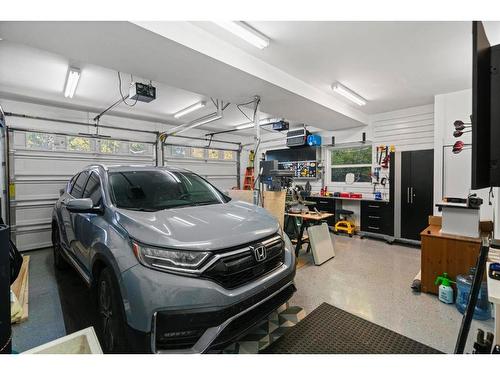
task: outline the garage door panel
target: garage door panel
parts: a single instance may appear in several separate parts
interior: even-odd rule
[[[44,224],[49,224],[51,221],[52,213],[55,201],[55,200],[50,203],[42,205],[31,206],[16,206],[16,227],[39,225]]]
[[[210,183],[211,183],[223,192],[225,192],[232,189],[236,186],[235,183],[234,178],[230,177],[231,178],[212,178],[210,179]]]
[[[69,175],[64,179],[53,181],[44,181],[42,180],[30,182],[16,180],[14,181],[15,187],[15,198],[18,203],[22,201],[56,200],[59,196],[60,189],[65,187],[66,181],[68,181],[71,176]]]
[[[12,237],[20,250],[27,250],[51,246],[51,220],[53,207],[59,196],[60,189],[64,187],[71,177],[80,170],[89,165],[100,163],[105,164],[138,164],[156,165],[155,142],[150,142],[127,140],[120,140],[109,138],[102,139],[78,135],[66,135],[10,129],[9,136],[10,175],[11,193],[11,216]]]
[[[11,235],[15,235],[16,242],[16,246],[24,251],[37,249],[52,246],[51,237],[51,232],[50,227],[46,227],[41,229],[37,228],[29,229],[31,228],[25,228],[21,231],[17,230],[13,231]]]
[[[205,178],[215,186],[221,190],[228,190],[238,185],[238,152],[230,149],[205,148],[175,145],[165,145],[164,152],[164,165],[187,169]]]

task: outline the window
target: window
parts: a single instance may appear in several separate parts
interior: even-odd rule
[[[82,198],[83,194],[83,191],[87,180],[88,174],[88,172],[83,172],[76,178],[75,182],[71,191],[71,195],[75,198]]]
[[[235,155],[234,151],[223,151],[223,159],[227,161],[231,161],[235,159]]]
[[[223,203],[227,201],[224,195],[220,193],[217,189],[199,176],[192,173],[186,172],[159,170],[150,170],[146,171],[136,171],[114,172],[110,173],[109,177],[112,199],[118,208],[141,211],[155,211],[172,208],[206,205]],[[180,225],[185,224],[184,220],[179,222]]]
[[[214,159],[217,160],[219,159],[219,150],[211,149],[209,149],[208,152],[208,158],[214,160]]]
[[[31,132],[26,133],[26,147],[34,149],[53,150],[54,148],[54,136],[52,135],[41,133]]]
[[[100,143],[100,152],[103,153],[110,153],[115,154],[119,153],[120,149],[120,142],[115,140],[101,140]]]
[[[195,158],[202,159],[205,157],[205,149],[201,148],[193,148],[195,147],[191,148],[191,157]]]
[[[92,200],[94,208],[95,207],[100,206],[102,198],[100,186],[100,180],[98,176],[94,171],[90,176],[84,191],[83,196],[85,198],[89,198]]]
[[[145,153],[146,149],[146,145],[147,144],[143,143],[132,142],[131,144],[130,142],[129,149],[132,154],[134,154]]]
[[[361,146],[357,147],[348,147],[335,149],[331,151],[331,182],[345,182],[345,177],[347,173],[353,173],[355,176],[355,182],[371,182],[372,150],[372,146]]]
[[[188,148],[180,146],[172,146],[171,151],[171,155],[177,157],[187,157],[188,155]]]
[[[68,140],[68,150],[73,151],[80,151],[87,152],[91,151],[91,146],[90,141],[88,138],[78,137],[69,137]]]

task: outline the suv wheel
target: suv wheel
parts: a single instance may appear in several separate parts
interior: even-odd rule
[[[62,253],[59,231],[57,224],[54,224],[52,230],[52,236],[53,252],[54,264],[57,269],[62,270],[67,268],[68,264]]]
[[[122,353],[127,351],[127,344],[125,332],[125,323],[121,307],[121,297],[117,286],[109,268],[104,268],[100,274],[97,289],[97,297],[101,336],[101,342],[104,352],[109,353]]]

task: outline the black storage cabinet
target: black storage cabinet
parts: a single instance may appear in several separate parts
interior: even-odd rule
[[[361,232],[368,232],[392,237],[394,234],[394,215],[393,204],[392,202],[378,201],[361,201]]]
[[[433,214],[433,170],[434,150],[402,151],[401,170],[401,238],[420,241],[420,233],[428,226],[428,216]]]

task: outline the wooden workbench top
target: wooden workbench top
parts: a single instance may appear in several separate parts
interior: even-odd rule
[[[325,213],[323,212],[318,214],[318,213],[311,212],[309,213],[286,213],[286,215],[295,217],[299,217],[306,220],[323,220],[333,216],[335,215],[331,213]]]
[[[435,225],[430,225],[419,234],[422,236],[435,237],[456,240],[471,242],[476,243],[481,243],[481,239],[479,238],[455,235],[451,234],[442,233],[441,228],[441,226]]]

